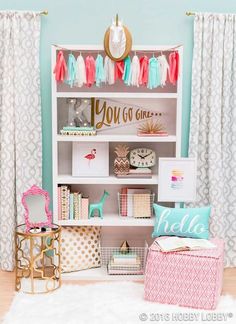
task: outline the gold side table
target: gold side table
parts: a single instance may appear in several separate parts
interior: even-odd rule
[[[51,230],[34,234],[27,232],[25,224],[23,224],[16,227],[15,236],[15,249],[16,271],[16,282],[15,287],[16,291],[21,291],[32,294],[49,292],[61,287],[60,249],[61,241],[61,227],[57,225],[53,224]]]

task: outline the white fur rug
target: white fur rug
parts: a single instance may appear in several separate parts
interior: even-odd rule
[[[58,290],[49,294],[37,295],[30,295],[22,293],[16,293],[12,304],[9,311],[4,320],[3,324],[108,324],[135,324],[155,322],[158,323],[208,323],[236,323],[236,300],[229,296],[222,296],[216,311],[202,311],[194,309],[148,302],[143,299],[143,284],[128,282],[114,282],[112,283],[99,283],[82,286],[76,285],[64,285]]]

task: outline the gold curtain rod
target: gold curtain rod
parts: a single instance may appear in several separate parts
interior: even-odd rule
[[[195,16],[195,13],[193,12],[186,12],[186,15],[189,16]]]
[[[40,15],[44,15],[47,16],[48,14],[48,10],[43,10],[45,11],[40,12]]]

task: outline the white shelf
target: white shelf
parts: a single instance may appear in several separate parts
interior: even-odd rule
[[[157,185],[158,183],[158,176],[153,174],[152,178],[118,178],[114,175],[110,175],[109,177],[74,177],[70,175],[61,175],[56,178],[56,182],[59,184],[128,184],[132,185],[130,184]]]
[[[133,281],[138,280],[136,281],[144,280],[144,276],[142,275],[110,275],[108,274],[105,266],[101,266],[103,267],[84,270],[68,273],[66,273],[62,274],[62,280],[68,281],[69,280],[74,280],[72,281],[79,280],[92,280],[121,281],[127,280],[128,281],[132,280]]]
[[[149,98],[170,99],[177,98],[177,93],[159,93],[155,92],[151,93],[147,92],[143,93],[136,92],[130,93],[132,92],[80,92],[76,92],[72,91],[74,92],[56,92],[56,97],[59,98],[85,98],[89,97],[98,98]]]
[[[117,214],[111,215],[113,214],[109,215],[104,215],[104,218],[102,219],[97,216],[89,219],[79,220],[58,220],[57,223],[62,226],[110,226],[108,227],[115,226],[154,226],[154,217],[150,218],[146,218],[141,219],[130,217],[126,217],[118,216]]]
[[[57,135],[57,141],[60,142],[146,142],[148,143],[153,142],[153,143],[160,142],[171,142],[175,143],[176,141],[176,136],[170,135],[171,136],[155,137],[143,137],[135,135],[124,135],[116,134],[117,135],[106,134],[102,135],[98,134],[100,135],[90,136],[77,136]]]

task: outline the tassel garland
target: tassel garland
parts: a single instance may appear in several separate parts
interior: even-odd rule
[[[169,54],[168,61],[165,55],[162,54],[157,57],[149,57],[145,55],[139,58],[136,54],[132,58],[129,56],[122,61],[116,62],[112,61],[107,55],[104,60],[101,54],[97,55],[96,60],[93,55],[89,55],[84,59],[81,53],[76,59],[72,53],[69,54],[67,64],[64,57],[63,51],[58,51],[56,64],[54,69],[55,79],[58,82],[65,82],[71,87],[75,86],[79,88],[85,86],[90,87],[95,84],[98,88],[104,85],[114,85],[117,80],[122,80],[125,85],[130,86],[144,86],[151,90],[161,86],[162,87],[166,86],[167,81],[175,86],[179,76],[179,55],[178,51],[174,51]]]

